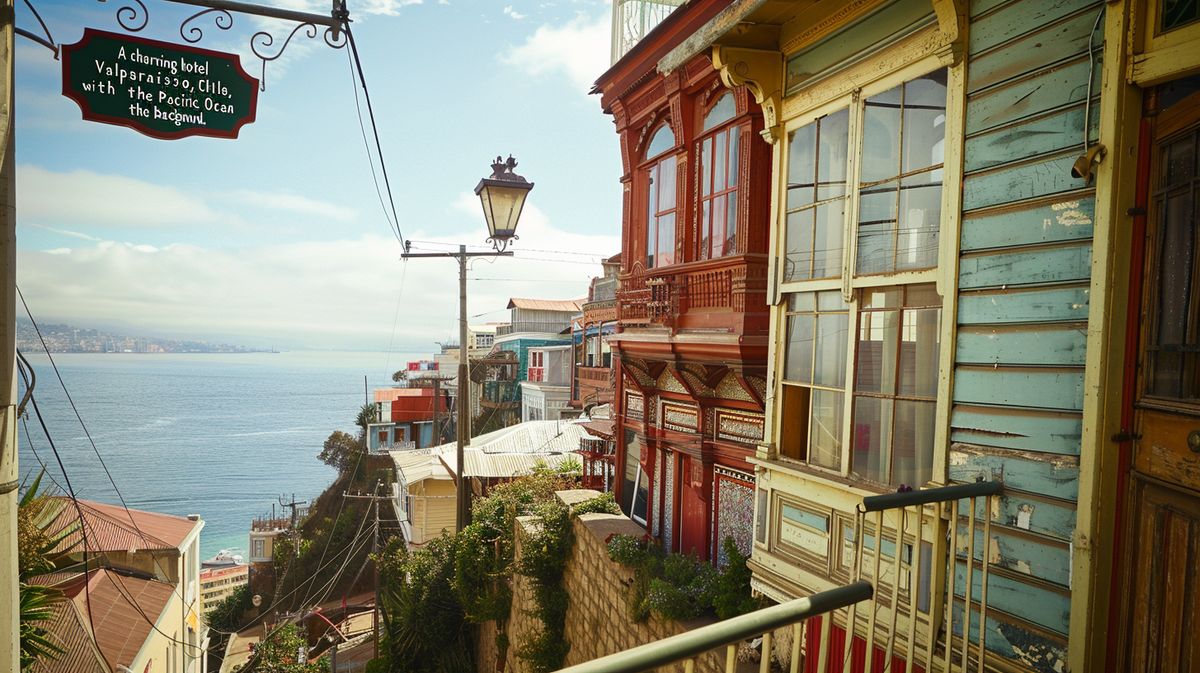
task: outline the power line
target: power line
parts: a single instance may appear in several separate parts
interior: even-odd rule
[[[343,26],[351,52],[354,64],[363,92],[373,133],[376,148],[393,219],[398,237],[401,241],[405,240],[401,230],[384,158],[381,144],[370,97],[354,37],[349,22],[345,22]]]
[[[380,187],[374,161],[366,134],[359,98],[357,86],[354,82],[355,71],[353,57],[347,50],[348,63],[350,67],[351,80],[356,108],[356,116],[360,127],[360,131],[367,157],[377,197],[385,218],[396,237],[398,241],[403,242],[398,223],[393,220],[387,209]]]

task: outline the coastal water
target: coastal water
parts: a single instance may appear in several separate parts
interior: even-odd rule
[[[202,558],[209,558],[221,549],[234,549],[245,555],[249,525],[254,516],[269,515],[279,496],[310,501],[330,483],[335,472],[317,459],[323,440],[334,430],[355,431],[354,419],[364,400],[364,374],[370,389],[390,384],[390,373],[416,357],[408,354],[302,351],[281,353],[212,354],[54,354],[54,359],[101,456],[129,507],[179,515],[198,514],[206,521],[201,537]],[[35,397],[78,497],[118,504],[119,500],[61,389],[45,355],[26,354],[36,371]],[[28,420],[20,428],[20,475],[36,474],[44,462],[49,476],[65,489],[65,481],[31,408]]]

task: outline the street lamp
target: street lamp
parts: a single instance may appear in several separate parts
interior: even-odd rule
[[[459,320],[460,360],[458,368],[456,474],[457,503],[456,532],[469,523],[471,494],[465,473],[464,448],[468,440],[469,406],[467,401],[469,380],[469,360],[467,346],[468,331],[466,301],[466,265],[469,257],[486,257],[513,256],[512,251],[505,251],[510,241],[517,238],[516,229],[527,195],[534,185],[512,171],[518,164],[511,155],[504,161],[498,156],[492,164],[492,174],[480,180],[474,192],[480,198],[488,228],[488,242],[492,244],[495,252],[467,252],[466,245],[460,245],[458,252],[434,253],[409,253],[410,242],[406,241],[402,258],[432,257],[455,258],[459,264]]]
[[[498,155],[491,166],[493,171],[490,177],[482,178],[475,189],[475,194],[480,198],[489,231],[489,241],[498,252],[503,252],[511,239],[517,239],[515,231],[527,195],[534,185],[512,171],[518,164],[511,154],[505,162]]]

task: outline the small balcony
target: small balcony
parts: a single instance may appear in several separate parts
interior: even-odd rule
[[[496,336],[497,338],[516,333],[545,333],[558,334],[569,327],[569,322],[565,321],[520,321],[509,324],[497,326]]]
[[[767,325],[766,288],[767,284],[766,255],[739,255],[644,270],[638,263],[631,272],[621,277],[617,298],[617,318],[623,326],[661,326],[671,328],[726,328],[739,333],[760,329],[765,332]]]
[[[483,394],[480,400],[481,407],[489,409],[516,409],[520,403],[520,390],[516,381],[484,381],[483,386]]]

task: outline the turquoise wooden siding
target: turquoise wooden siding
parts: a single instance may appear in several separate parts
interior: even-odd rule
[[[1075,529],[1079,483],[1087,325],[1095,207],[1093,188],[1070,174],[1071,165],[1082,150],[1084,128],[1094,141],[1099,124],[1100,66],[1092,72],[1091,111],[1085,120],[1089,73],[1088,38],[1102,4],[1096,0],[975,0],[971,6],[964,150],[963,215],[960,242],[958,309],[949,473],[951,480],[1003,479],[1006,493],[989,509],[979,503],[976,516],[992,520],[990,540],[984,540],[981,524],[975,534],[975,562],[992,561],[988,590],[987,647],[1023,669],[1047,671],[1063,670],[1070,613],[1070,543]],[[965,515],[959,522],[955,628],[962,630],[967,535]],[[977,611],[982,579],[976,566],[971,610]],[[976,612],[970,636],[976,641],[979,626]]]

